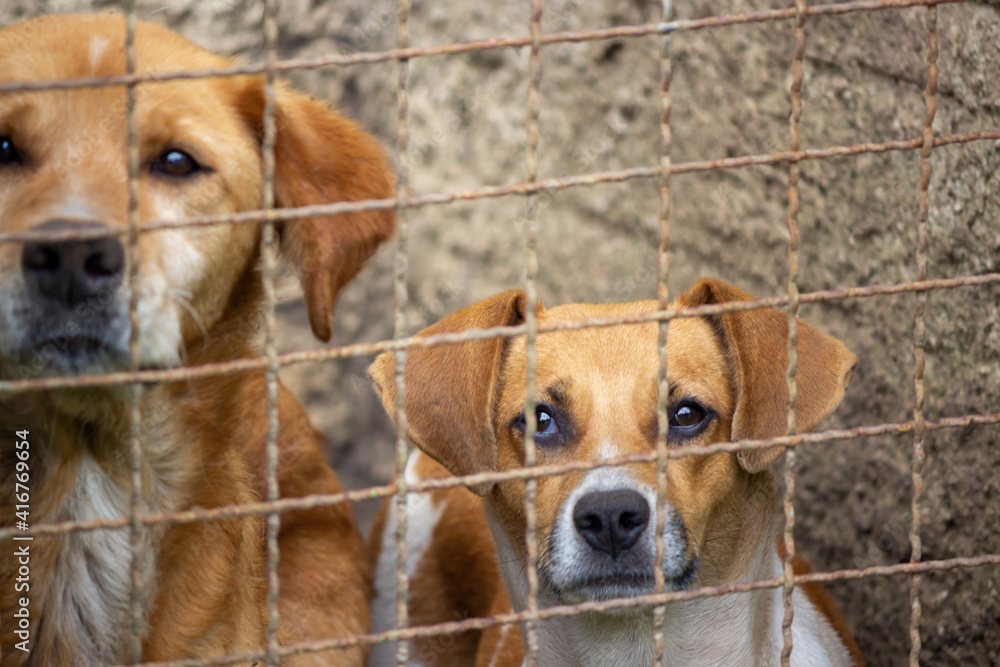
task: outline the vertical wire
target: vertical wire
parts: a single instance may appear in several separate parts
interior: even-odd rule
[[[786,381],[788,392],[788,407],[786,435],[795,435],[797,430],[796,413],[797,389],[796,385],[799,293],[798,285],[800,232],[798,222],[800,203],[798,186],[800,165],[794,160],[789,163],[788,191],[789,205],[787,224],[789,236],[788,251],[789,271],[787,285],[789,300],[787,312],[787,324],[788,328]],[[792,627],[794,616],[793,604],[795,543],[793,534],[795,519],[794,503],[796,450],[788,447],[784,467],[784,495],[783,500],[784,518],[783,541],[784,545],[783,580],[782,596],[783,605],[781,666],[788,667],[793,646]],[[790,151],[798,151],[800,147],[800,125],[802,113],[802,87],[804,75],[803,63],[805,46],[804,26],[806,19],[806,0],[796,0],[795,39],[795,50],[793,60],[793,80],[791,88],[792,111],[790,125]]]
[[[924,318],[928,294],[919,290],[916,294],[916,305],[914,317],[914,358],[915,362],[914,379],[914,435],[911,473],[913,488],[911,503],[912,522],[910,532],[911,555],[910,563],[918,563],[922,557],[920,498],[923,492],[925,417],[924,413],[925,395],[924,381],[926,328]],[[937,5],[929,5],[927,17],[927,65],[928,79],[925,91],[925,115],[923,129],[923,144],[920,155],[920,175],[918,195],[918,218],[917,222],[918,242],[916,251],[917,281],[926,280],[927,266],[929,199],[928,192],[931,175],[930,157],[934,139],[932,126],[935,114],[935,97],[938,80],[937,58],[938,54]],[[911,647],[909,661],[911,667],[918,667],[921,647],[920,627],[922,612],[920,597],[922,578],[918,573],[911,576],[909,599],[911,613],[910,628]]]
[[[525,467],[530,468],[536,465],[536,432],[537,354],[536,343],[538,332],[536,309],[538,299],[536,282],[538,269],[537,252],[538,218],[538,195],[532,194],[527,197],[526,210],[527,221],[525,250],[526,264],[526,345],[525,448]],[[528,618],[524,625],[526,638],[526,667],[536,667],[538,654],[538,598],[539,590],[536,498],[537,478],[529,477],[525,484],[525,511],[526,571],[528,584],[527,599]],[[529,60],[529,74],[526,160],[527,164],[527,182],[534,182],[538,176],[538,122],[540,105],[539,88],[542,74],[540,52],[542,0],[532,0],[530,22],[531,46]]]
[[[130,604],[131,628],[130,643],[131,663],[139,663],[142,659],[142,636],[144,628],[144,615],[142,595],[141,544],[144,530],[139,517],[142,501],[142,444],[139,438],[142,386],[137,381],[129,385],[129,451],[131,484],[129,541],[130,545]],[[130,332],[129,342],[130,360],[129,368],[131,372],[139,371],[141,354],[139,342],[138,284],[139,156],[135,109],[137,94],[135,83],[126,85],[126,145],[128,169],[127,191],[128,197],[125,290],[128,295]],[[137,70],[135,43],[136,27],[135,0],[125,0],[126,34],[125,39],[126,73],[131,74]]]
[[[398,65],[397,100],[397,151],[399,162],[396,215],[398,222],[394,283],[395,300],[394,307],[394,336],[399,339],[406,336],[405,308],[408,302],[407,284],[408,258],[408,229],[405,201],[409,194],[409,176],[406,156],[408,149],[408,84],[409,61],[400,57]],[[394,376],[397,392],[395,411],[396,435],[395,447],[397,492],[395,497],[396,523],[395,537],[397,553],[396,566],[396,630],[404,630],[408,625],[408,576],[406,570],[408,554],[406,541],[407,523],[407,485],[405,475],[407,460],[407,423],[405,411],[405,371],[407,351],[404,347],[396,352]],[[410,0],[400,0],[397,33],[397,48],[404,49],[409,45],[409,24]],[[409,641],[399,641],[396,646],[396,664],[402,667],[408,662]]]
[[[670,33],[662,35],[659,59],[661,74],[660,154],[659,209],[659,246],[658,309],[662,311],[669,307],[669,292],[668,285],[671,197],[670,186],[671,148],[672,136],[670,124],[671,102],[669,89],[672,73]],[[659,356],[657,417],[658,421],[658,435],[656,445],[657,491],[654,575],[654,593],[663,593],[665,584],[662,564],[665,556],[664,531],[666,523],[667,489],[667,439],[669,424],[667,411],[669,394],[667,341],[669,330],[669,319],[659,322],[658,349]],[[662,667],[665,650],[665,637],[666,605],[659,605],[654,608],[653,619],[654,647],[654,665]],[[662,22],[669,22],[672,10],[671,0],[662,0]]]
[[[262,226],[261,249],[263,264],[263,283],[265,302],[265,357],[266,407],[268,424],[266,444],[266,471],[267,501],[275,501],[279,496],[277,476],[278,458],[278,374],[281,366],[277,356],[275,307],[276,298],[274,281],[277,263],[277,241],[273,220],[267,219]],[[265,0],[263,23],[266,71],[265,76],[265,102],[263,118],[264,137],[262,144],[262,209],[272,211],[275,205],[274,179],[275,173],[275,147],[277,138],[276,115],[277,105],[275,87],[278,31],[276,18],[277,0]],[[278,606],[279,592],[278,568],[280,557],[278,538],[280,526],[280,513],[270,511],[267,515],[266,528],[267,556],[266,568],[267,574],[267,641],[266,666],[280,665],[278,634],[280,619]]]

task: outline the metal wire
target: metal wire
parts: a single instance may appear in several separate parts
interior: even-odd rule
[[[262,276],[265,301],[264,310],[265,336],[264,348],[267,430],[265,446],[266,463],[265,468],[266,496],[268,501],[276,501],[279,496],[277,473],[279,455],[278,448],[278,378],[280,363],[277,353],[277,339],[275,279],[277,268],[277,238],[273,220],[267,219],[263,225],[260,243],[263,267]],[[263,114],[262,169],[262,209],[267,213],[275,207],[275,148],[277,140],[277,128],[276,121],[277,99],[275,90],[278,30],[277,25],[277,0],[265,0],[262,24],[265,50],[265,104]],[[273,512],[266,515],[266,581],[267,585],[266,608],[267,615],[265,664],[269,667],[280,665],[278,634],[280,619],[278,604],[280,592],[278,570],[280,555],[278,537],[280,529],[280,513]]]
[[[461,192],[415,195],[406,199],[405,208],[415,208],[488,198],[521,195],[608,183],[618,183],[643,178],[660,178],[661,168],[656,166],[600,172],[500,186],[485,187]],[[375,210],[396,209],[399,205],[398,198],[391,198],[278,209],[271,212],[253,211],[224,215],[193,216],[179,220],[152,220],[143,224],[140,234],[166,229],[235,224],[259,224],[267,220],[278,222]],[[694,161],[672,164],[669,171],[672,175],[765,165],[791,161],[800,161],[921,149],[923,137],[911,139],[804,150],[795,152],[785,151],[711,160]],[[116,235],[101,230],[32,231],[0,234],[0,243],[89,239]],[[1000,141],[1000,130],[986,129],[935,137],[934,147],[978,141]]]
[[[574,43],[636,37],[658,34],[795,19],[797,10],[790,8],[710,17],[699,19],[581,31],[570,31],[549,33],[541,36],[540,44]],[[414,47],[392,50],[285,60],[276,63],[273,69],[279,73],[336,66],[341,67],[417,58],[450,55],[532,45],[532,36],[482,40],[419,48]],[[86,77],[40,82],[0,82],[0,93],[36,90],[76,89],[149,82],[236,76],[265,73],[268,67],[264,64],[247,65],[166,72],[147,72],[106,77]],[[976,0],[858,0],[860,1],[818,5],[806,8],[805,17],[842,15],[852,13],[923,6],[953,4],[967,4]]]
[[[536,466],[536,437],[537,348],[538,325],[536,309],[538,303],[537,286],[538,263],[537,254],[538,222],[538,200],[536,192],[528,195],[526,203],[525,260],[526,264],[525,277],[526,379],[524,451],[526,469]],[[527,620],[523,626],[526,652],[524,667],[536,667],[538,658],[538,553],[536,501],[537,479],[529,476],[525,483],[525,568],[527,583]],[[526,160],[528,184],[538,178],[538,119],[540,110],[539,89],[542,73],[540,54],[541,34],[542,0],[531,0],[531,7],[529,27],[531,37],[529,67]]]
[[[409,584],[406,569],[408,550],[406,539],[408,520],[407,514],[408,492],[406,469],[408,455],[405,374],[407,350],[401,349],[395,355],[394,380],[396,387],[395,422],[396,426],[395,439],[396,468],[395,525],[396,560],[395,569],[396,595],[395,606],[397,631],[401,632],[408,627],[408,608]],[[409,193],[409,174],[406,162],[401,159],[397,183],[397,221],[394,290],[394,338],[401,339],[406,337],[405,309],[408,302],[407,282],[409,229],[404,202]],[[400,57],[397,67],[397,155],[404,156],[408,151],[408,89],[409,61]],[[401,0],[397,24],[397,46],[404,50],[409,44],[410,0]],[[400,640],[397,644],[395,658],[397,666],[405,666],[409,653],[409,642]]]
[[[396,640],[396,663],[405,665],[410,640],[516,623],[524,624],[528,665],[535,665],[539,651],[537,626],[540,620],[614,609],[653,607],[656,663],[663,659],[665,605],[670,602],[781,587],[784,607],[782,665],[790,663],[794,585],[900,575],[910,576],[910,666],[919,665],[922,575],[932,572],[1000,564],[1000,553],[923,562],[920,537],[925,435],[931,430],[1000,424],[1000,413],[925,419],[925,311],[929,291],[1000,284],[1000,273],[927,280],[930,156],[935,147],[1000,138],[1000,128],[937,136],[933,132],[938,71],[937,6],[968,0],[866,0],[810,7],[798,0],[792,8],[670,21],[670,1],[664,0],[662,22],[595,30],[542,33],[542,0],[532,0],[528,36],[421,47],[409,46],[409,1],[401,2],[396,48],[384,51],[278,61],[276,0],[266,0],[263,18],[265,57],[261,64],[165,73],[136,72],[134,0],[124,0],[126,72],[120,76],[0,84],[0,93],[124,85],[127,102],[128,226],[122,233],[126,248],[125,288],[129,294],[130,372],[0,381],[0,394],[74,387],[129,386],[131,508],[127,518],[34,525],[27,531],[0,527],[0,541],[19,535],[56,535],[97,530],[128,529],[131,549],[130,578],[131,662],[140,662],[144,621],[143,576],[140,547],[144,530],[196,522],[266,516],[267,562],[267,646],[260,652],[155,663],[164,666],[232,664],[257,660],[273,666],[288,656]],[[411,59],[530,46],[527,115],[527,175],[524,182],[448,193],[412,194],[403,164],[395,198],[285,209],[274,209],[275,77],[279,72],[392,61],[398,62],[397,151],[404,156],[408,146],[408,72]],[[663,593],[663,511],[657,513],[655,590],[652,595],[595,603],[538,608],[537,478],[605,467],[649,463],[657,465],[658,509],[665,505],[669,459],[775,447],[787,447],[784,505],[784,566],[782,577]],[[139,156],[135,111],[136,86],[167,81],[264,73],[265,79],[262,209],[230,215],[195,216],[178,221],[139,221]],[[261,224],[266,341],[263,356],[195,367],[140,371],[138,296],[138,246],[141,234],[158,230],[206,227],[221,224]],[[264,370],[267,390],[266,501],[169,513],[143,512],[141,418],[142,385],[252,371]],[[536,340],[540,332],[659,322],[658,420],[661,436],[653,453],[537,467],[535,454]],[[659,177],[659,277],[655,311],[628,317],[591,319],[540,326],[536,318],[538,193]],[[904,140],[800,149],[805,21],[809,18],[917,6],[927,7],[927,82],[922,136]],[[525,468],[406,484],[406,429],[404,368],[408,349],[494,338],[527,337]],[[647,36],[661,35],[660,157],[658,165],[538,180],[540,53],[543,45]],[[407,627],[406,510],[408,493],[515,480],[525,481],[527,605],[525,611],[421,627]],[[668,289],[671,178],[676,175],[788,162],[789,269],[787,295],[686,309],[670,308]],[[277,355],[274,281],[277,249],[274,224],[281,221],[394,208],[398,219],[393,340]],[[671,163],[670,37],[674,32],[792,20],[796,44],[792,65],[790,143],[788,151],[677,163]],[[279,499],[277,479],[278,447],[277,377],[280,366],[373,354],[396,350],[396,482],[357,491]],[[386,632],[279,646],[278,533],[281,513],[330,506],[367,498],[395,498],[397,557],[397,626]],[[800,293],[798,286],[799,169],[804,161],[920,149],[915,280],[895,284]],[[667,336],[672,319],[745,311],[765,307],[788,308],[787,375],[789,402],[786,436],[667,450]],[[528,226],[525,245],[527,310],[525,325],[416,338],[406,335],[408,209],[510,195],[526,196]],[[917,295],[914,316],[914,420],[805,434],[796,433],[796,314],[800,304],[909,293]],[[910,563],[895,565],[794,576],[794,456],[798,446],[913,433]],[[0,233],[0,243],[96,238],[107,233],[82,231]]]
[[[141,514],[143,525],[171,525],[210,520],[224,520],[276,512],[296,511],[392,496],[398,489],[394,483],[386,485],[330,494],[319,494],[290,499],[165,513]],[[914,422],[908,421],[755,440],[745,440],[692,447],[683,447],[667,450],[668,459],[708,456],[719,453],[729,453],[777,447],[792,447],[889,435],[899,435],[914,432]],[[655,452],[569,463],[537,466],[531,469],[518,468],[500,472],[475,474],[423,481],[407,486],[411,493],[523,480],[531,476],[541,477],[562,475],[567,473],[657,461]],[[128,527],[128,519],[99,519],[88,521],[71,521],[32,525],[28,530],[17,530],[12,527],[0,529],[0,541],[16,534],[25,536],[48,535]],[[1000,424],[1000,413],[984,415],[970,415],[925,421],[925,431]]]
[[[672,135],[670,126],[671,36],[665,33],[660,42],[660,172],[659,195],[660,201],[658,226],[659,236],[658,261],[659,270],[657,292],[659,310],[667,310],[670,305],[668,285],[669,261],[671,194],[670,188]],[[668,372],[669,368],[668,351],[669,319],[659,323],[658,342],[657,415],[658,435],[656,442],[656,477],[657,487],[654,572],[654,593],[664,592],[665,581],[663,566],[665,554],[664,534],[666,521],[668,474],[667,437],[669,430],[668,403],[669,393]],[[662,667],[666,650],[665,639],[666,607],[659,604],[653,609],[653,622],[654,666]],[[661,0],[662,20],[667,23],[672,11],[671,0]]]
[[[281,648],[281,655],[298,655],[406,639],[433,637],[523,622],[529,618],[529,613],[525,611],[410,628],[404,632],[382,632],[339,639],[291,644]],[[621,599],[550,607],[539,611],[536,616],[541,619],[559,618],[589,613],[654,606],[675,601],[689,600],[777,588],[783,586],[783,576],[769,579],[737,583]],[[918,573],[936,572],[1000,564],[1000,554],[984,554],[979,556],[835,571],[831,572],[796,575],[794,584],[825,583]],[[143,667],[200,667],[208,665],[225,665],[259,659],[262,653],[252,652],[205,660],[195,659],[144,663]]]
[[[260,359],[241,359],[228,362],[207,363],[199,366],[164,370],[151,370],[18,380],[0,381],[0,394],[58,388],[117,385],[131,382],[152,383],[226,375],[264,368],[265,362]],[[283,367],[301,363],[375,355],[388,351],[460,343],[491,338],[512,338],[525,335],[526,326],[520,325],[481,329],[472,329],[460,332],[347,345],[316,350],[281,354],[277,357]],[[667,319],[708,316],[771,307],[784,307],[789,302],[787,296],[730,302],[617,317],[597,317],[571,321],[548,323],[539,327],[539,333],[657,322]],[[860,298],[972,286],[979,286],[1000,282],[1000,272],[980,275],[831,290],[817,291],[800,295],[800,303],[814,303],[851,298]]]
[[[131,632],[129,638],[129,649],[132,664],[142,660],[142,637],[144,626],[142,559],[141,546],[144,529],[139,519],[143,494],[143,451],[138,427],[142,420],[141,407],[142,385],[134,381],[129,387],[129,427],[128,442],[131,488],[129,509],[130,513],[129,535],[130,557],[129,567]],[[139,273],[139,167],[140,161],[135,111],[137,96],[136,85],[132,84],[125,87],[126,103],[127,186],[128,198],[125,290],[128,297],[130,371],[134,373],[141,365],[138,305],[139,295],[138,281]],[[135,46],[136,21],[134,0],[127,0],[125,4],[125,41],[126,71],[129,75],[137,70]]]
[[[796,374],[797,370],[798,310],[800,301],[798,285],[800,231],[798,221],[800,202],[798,186],[800,166],[796,160],[789,161],[788,195],[789,204],[787,220],[788,236],[788,252],[787,358],[786,381],[788,396],[786,435],[795,436],[797,429],[795,408],[797,397]],[[784,547],[782,600],[783,605],[781,666],[789,667],[793,646],[792,625],[794,617],[793,596],[795,580],[793,566],[795,556],[794,529],[795,517],[794,504],[796,451],[790,448],[785,455],[783,504],[784,524],[782,536]],[[793,80],[791,86],[790,153],[800,149],[800,127],[802,112],[802,87],[804,75],[805,32],[805,0],[795,0],[796,20],[794,24],[795,48],[792,66]]]
[[[911,502],[911,525],[910,529],[911,563],[918,563],[922,556],[920,499],[923,493],[924,441],[926,423],[924,414],[925,394],[924,384],[926,327],[924,318],[927,300],[927,292],[917,291],[914,319],[914,433],[911,474],[913,487]],[[918,280],[925,280],[927,272],[927,262],[929,199],[928,192],[931,174],[930,156],[933,145],[933,125],[938,72],[937,67],[938,44],[937,27],[937,7],[931,4],[927,9],[927,83],[925,91],[925,114],[923,128],[923,144],[920,155],[920,175],[918,191],[917,246],[915,258]],[[911,577],[909,599],[911,614],[909,633],[911,645],[909,663],[911,667],[918,667],[921,646],[920,625],[922,612],[920,599],[921,575],[915,572]]]

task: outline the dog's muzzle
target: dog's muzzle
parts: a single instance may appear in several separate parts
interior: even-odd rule
[[[591,489],[572,499],[566,520],[557,523],[550,537],[551,559],[544,569],[543,576],[554,592],[565,602],[597,601],[648,594],[654,590],[656,512],[652,508],[656,494],[625,486],[616,488],[601,484],[604,488]],[[697,571],[697,558],[688,558],[688,542],[683,521],[673,509],[667,505],[662,566],[666,590],[681,590],[690,585]]]
[[[129,324],[118,297],[125,266],[125,252],[115,230],[98,222],[80,222],[57,219],[45,222],[33,230],[40,232],[78,232],[86,238],[30,241],[24,244],[21,256],[21,268],[25,294],[30,310],[24,315],[25,345],[22,355],[44,358],[56,368],[51,370],[75,372],[95,367],[116,367],[122,360],[122,334]]]

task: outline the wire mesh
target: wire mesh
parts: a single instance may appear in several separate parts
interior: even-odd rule
[[[788,395],[786,435],[794,436],[797,430],[796,413],[797,390],[796,377],[797,367],[798,311],[800,300],[798,284],[800,233],[798,220],[800,201],[798,185],[800,167],[797,161],[789,162],[788,193],[788,255],[787,356],[786,382]],[[783,502],[784,524],[782,537],[784,549],[782,600],[783,605],[781,667],[789,667],[793,646],[792,627],[794,616],[793,596],[795,581],[793,566],[795,555],[795,544],[793,534],[795,519],[794,504],[796,451],[790,448],[785,455]],[[795,0],[796,15],[794,23],[795,47],[792,65],[790,132],[790,153],[800,149],[800,127],[803,109],[802,92],[804,73],[806,3],[802,0]]]
[[[275,282],[277,270],[277,239],[274,220],[267,219],[262,223],[261,246],[263,288],[265,301],[264,313],[265,335],[264,347],[267,431],[265,446],[265,468],[266,500],[275,501],[279,498],[278,473],[278,439],[279,427],[278,404],[278,374],[281,366],[277,354],[277,335]],[[277,59],[278,28],[277,23],[277,0],[265,0],[262,25],[265,53],[265,66],[262,155],[262,208],[267,214],[275,207],[275,182],[277,129],[276,116],[275,63]],[[280,555],[278,539],[281,517],[276,511],[266,514],[266,614],[267,618],[265,663],[268,667],[280,665],[278,633],[280,622],[278,604],[280,592],[278,570]]]
[[[925,396],[924,383],[926,327],[924,319],[928,294],[924,292],[917,292],[914,319],[914,431],[912,466],[912,485],[910,541],[912,563],[920,562],[922,555],[922,547],[920,534],[921,518],[920,498],[923,492],[923,473],[925,458],[924,446],[925,424],[924,410]],[[925,279],[927,271],[928,225],[929,202],[928,191],[931,173],[930,156],[934,136],[932,126],[935,114],[935,96],[937,85],[937,7],[932,5],[927,7],[927,83],[924,97],[926,110],[923,127],[923,144],[920,155],[920,176],[918,190],[918,244],[915,255],[917,280]],[[909,599],[911,614],[909,633],[911,646],[909,661],[911,667],[918,666],[921,646],[920,624],[922,612],[920,598],[921,574],[915,572],[911,577]]]
[[[131,494],[130,503],[130,605],[131,627],[130,650],[133,664],[141,661],[141,634],[145,623],[140,594],[142,583],[140,548],[143,528],[139,522],[143,490],[143,453],[137,427],[141,420],[141,384],[134,383],[129,386],[129,447]],[[126,86],[128,173],[128,217],[126,262],[127,277],[124,286],[129,296],[129,312],[130,334],[129,339],[130,371],[135,373],[140,367],[138,295],[137,285],[139,268],[138,256],[139,228],[139,156],[136,120],[133,112],[136,100],[136,84]],[[135,35],[136,21],[134,0],[125,3],[126,23],[126,72],[130,74],[136,71]]]
[[[405,382],[406,350],[400,349],[395,356],[394,382],[396,386],[397,398],[395,409],[396,435],[396,480],[398,491],[395,499],[396,591],[395,610],[397,631],[404,632],[408,625],[408,580],[406,569],[408,550],[406,538],[408,525],[407,518],[408,491],[406,469],[408,449],[405,406],[406,392]],[[401,165],[397,189],[398,206],[396,212],[398,225],[394,283],[395,301],[394,317],[395,337],[402,340],[406,335],[405,307],[408,301],[407,280],[409,227],[404,202],[408,192],[409,174],[405,165]],[[408,107],[408,85],[409,61],[402,58],[398,62],[398,82],[397,137],[398,155],[406,155],[409,137],[407,121]],[[402,0],[399,9],[397,43],[401,50],[408,46],[410,4],[408,0]],[[396,665],[406,665],[409,652],[409,642],[399,641],[396,647]]]
[[[538,625],[542,620],[616,609],[653,607],[657,665],[663,655],[663,611],[670,602],[780,588],[784,607],[782,666],[792,659],[793,587],[806,584],[903,575],[910,576],[910,665],[920,664],[921,578],[927,573],[1000,564],[1000,553],[924,561],[920,536],[925,434],[936,430],[1000,424],[1000,413],[927,420],[923,411],[927,297],[930,291],[1000,283],[1000,272],[927,280],[930,161],[933,148],[962,143],[1000,140],[1000,128],[937,136],[933,130],[938,74],[937,6],[970,0],[870,0],[811,6],[799,0],[791,8],[670,21],[671,3],[663,1],[661,22],[596,30],[542,33],[542,0],[532,0],[528,36],[421,47],[409,46],[409,2],[399,5],[397,47],[386,51],[278,60],[277,1],[266,0],[262,20],[264,63],[170,73],[137,72],[135,56],[135,0],[124,1],[126,74],[39,83],[0,83],[0,93],[124,85],[127,97],[128,205],[126,288],[130,296],[130,370],[126,372],[0,381],[0,394],[78,387],[129,386],[131,500],[128,518],[39,524],[26,530],[0,527],[0,542],[14,537],[128,529],[131,548],[130,579],[131,663],[141,663],[144,616],[139,545],[143,531],[156,527],[253,517],[265,518],[267,549],[267,644],[261,651],[145,664],[202,666],[257,661],[276,666],[284,657],[395,640],[397,665],[407,663],[409,640],[513,624],[524,624],[528,665],[538,661]],[[389,61],[398,62],[397,151],[404,156],[408,146],[408,81],[410,61],[508,47],[529,47],[526,177],[523,182],[456,192],[412,195],[406,165],[401,165],[395,198],[283,209],[275,208],[275,80],[278,73],[334,66],[347,67]],[[766,308],[787,308],[787,427],[785,437],[667,449],[661,436],[653,453],[555,465],[535,464],[536,342],[540,333],[653,322],[659,325],[658,421],[660,434],[667,429],[667,340],[671,320]],[[536,484],[540,477],[639,463],[656,464],[658,506],[665,505],[668,460],[776,447],[786,448],[782,577],[664,593],[663,571],[663,512],[658,512],[655,593],[632,598],[539,608]],[[139,158],[134,110],[138,84],[262,73],[265,78],[262,209],[227,215],[193,216],[180,221],[140,221],[138,205]],[[139,236],[156,230],[259,223],[265,299],[265,340],[263,357],[164,370],[140,370],[137,276]],[[238,373],[263,369],[267,386],[266,501],[169,513],[148,513],[143,510],[143,452],[140,434],[142,385]],[[538,265],[538,193],[650,178],[659,178],[658,311],[637,316],[591,319],[540,326],[536,317]],[[806,21],[810,18],[917,6],[927,8],[927,78],[922,136],[910,139],[806,149],[800,147]],[[405,474],[407,454],[404,371],[408,349],[521,336],[526,338],[525,468],[408,483]],[[309,217],[394,208],[398,219],[393,340],[341,346],[278,355],[275,317],[276,223]],[[525,481],[527,605],[525,611],[424,626],[409,627],[405,507],[412,493],[513,480]],[[539,180],[539,94],[543,46],[645,36],[660,35],[660,153],[658,165]],[[786,20],[792,22],[796,44],[792,64],[790,138],[788,151],[677,163],[671,161],[670,39],[673,33]],[[668,291],[672,175],[788,163],[788,275],[786,296],[681,309],[671,307]],[[334,494],[281,499],[278,488],[278,371],[283,366],[370,355],[396,351],[396,479],[392,484]],[[798,284],[799,180],[802,163],[815,160],[920,149],[915,281],[800,293]],[[347,503],[372,498],[392,498],[396,508],[396,628],[388,632],[279,644],[278,535],[281,513]],[[526,324],[422,337],[407,336],[404,311],[408,302],[408,209],[505,196],[526,197],[525,261]],[[848,442],[866,436],[913,433],[910,563],[794,575],[794,460],[796,449],[806,444]],[[801,304],[880,296],[915,292],[913,421],[801,434],[796,427],[797,312]],[[92,238],[93,231],[0,233],[0,243]]]
[[[671,195],[670,185],[672,137],[670,123],[671,101],[670,94],[671,74],[671,37],[669,33],[662,36],[660,47],[660,179],[659,196],[660,202],[658,226],[659,233],[657,298],[659,310],[668,309],[670,304],[668,285],[670,262],[670,229]],[[667,450],[666,435],[669,429],[668,404],[669,395],[667,342],[669,334],[669,319],[659,323],[658,341],[657,412],[656,465],[656,507],[654,575],[654,593],[663,593],[665,585],[663,566],[665,551],[664,535],[666,524],[666,512],[662,510],[667,504]],[[653,608],[653,628],[654,666],[662,666],[666,649],[665,639],[667,618],[665,604]],[[672,11],[672,0],[662,0],[662,20],[667,23]]]
[[[525,468],[536,467],[537,444],[536,439],[537,421],[536,408],[537,386],[537,349],[538,325],[536,308],[539,303],[537,289],[538,264],[537,249],[539,223],[538,218],[539,211],[537,193],[528,194],[526,202],[525,257],[525,314],[526,370],[524,449]],[[525,534],[525,568],[527,583],[527,622],[523,625],[526,654],[524,667],[535,667],[538,663],[538,613],[539,579],[538,566],[537,478],[530,476],[526,479],[524,488]],[[531,0],[529,28],[531,37],[529,61],[529,78],[527,96],[526,182],[531,183],[538,179],[538,145],[539,141],[538,122],[540,110],[539,90],[542,74],[540,55],[542,0]]]

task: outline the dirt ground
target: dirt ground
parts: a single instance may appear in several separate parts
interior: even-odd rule
[[[450,192],[523,181],[528,50],[511,48],[411,61],[409,153],[398,160],[409,167],[416,193]],[[920,137],[926,77],[926,8],[912,8],[814,18],[807,22],[802,147],[809,148]],[[545,178],[657,164],[659,147],[659,39],[645,37],[544,47],[541,89],[540,176]],[[673,40],[673,162],[773,152],[787,147],[793,32],[789,21],[677,34]],[[918,151],[808,161],[801,165],[801,290],[808,291],[909,281],[916,276]],[[818,571],[909,561],[912,434],[837,442],[804,450],[798,457],[796,543]],[[539,244],[541,296],[547,305],[655,298],[658,192],[655,178],[543,194]],[[675,176],[673,183],[670,290],[676,295],[701,275],[719,276],[761,296],[783,294],[786,278],[787,164]],[[410,210],[409,331],[523,280],[523,198],[507,197]],[[928,433],[922,532],[924,560],[1000,552],[1000,427],[983,425]],[[835,428],[909,421],[913,416],[913,293],[803,306],[802,317],[845,341],[861,360],[847,397],[825,426]],[[927,310],[927,418],[1000,413],[1000,284],[930,293]],[[1000,272],[1000,142],[980,141],[937,148],[931,157],[929,279]],[[388,481],[392,476],[391,429],[365,377],[368,358],[287,368],[282,373],[330,440],[329,456],[346,487],[359,488]],[[1000,4],[994,1],[939,7],[940,75],[934,133],[940,135],[1000,127]],[[927,575],[923,581],[922,665],[1000,665],[1000,568],[992,566]],[[395,41],[396,3],[391,0],[293,0],[280,3],[281,58],[388,49]],[[909,578],[892,576],[830,586],[871,665],[907,664]],[[168,25],[208,48],[256,60],[260,56],[260,3],[229,0],[142,1],[139,16]],[[337,104],[395,148],[395,63],[301,71],[291,77],[299,87]],[[413,46],[528,34],[528,3],[457,1],[415,4],[410,18]],[[381,340],[392,335],[392,247],[387,247],[342,297],[337,312],[335,343]],[[657,22],[656,2],[551,0],[541,26],[548,32]],[[280,309],[282,351],[315,348],[295,283],[285,281]],[[41,13],[117,8],[118,2],[5,0],[0,23]],[[678,19],[788,6],[744,0],[697,0],[677,6]],[[355,509],[366,526],[374,508],[370,502]]]

